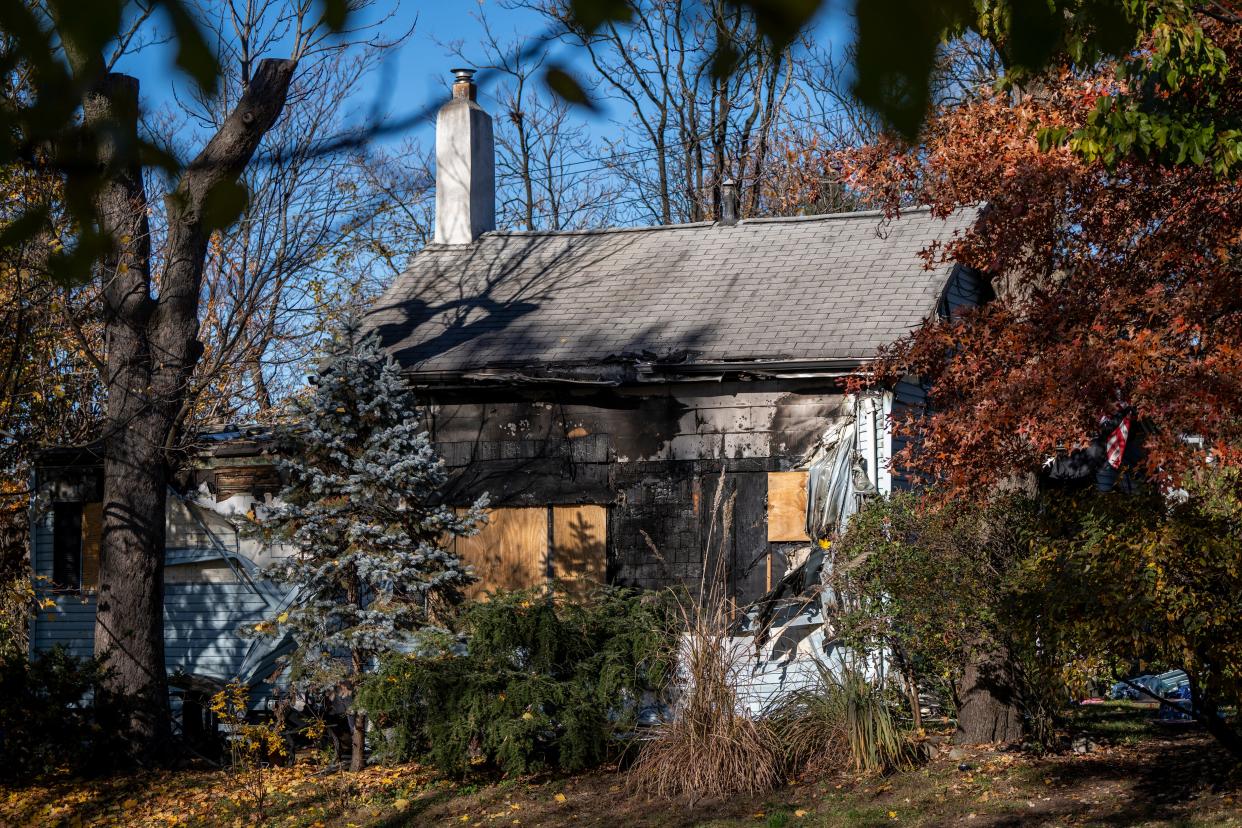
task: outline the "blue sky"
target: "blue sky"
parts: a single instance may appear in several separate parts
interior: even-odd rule
[[[501,39],[537,37],[544,26],[538,14],[527,10],[507,8],[498,3],[475,0],[405,0],[401,3],[378,0],[364,12],[364,20],[373,20],[393,12],[385,27],[385,32],[400,33],[414,26],[414,32],[403,44],[391,51],[382,70],[367,77],[357,99],[361,109],[370,109],[376,100],[390,119],[408,117],[445,98],[450,78],[449,69],[461,62],[449,54],[448,43],[463,40],[468,55],[481,36],[481,29],[473,13],[484,12],[491,22],[492,29]],[[139,78],[145,105],[154,109],[171,102],[175,87],[187,82],[175,67],[172,48],[157,45],[122,59],[116,69]],[[847,17],[840,1],[830,2],[814,32],[821,41],[841,39]],[[607,109],[600,114],[580,113],[595,134],[602,137],[611,131]],[[428,145],[433,132],[429,122],[404,134],[390,136],[386,141],[396,142],[410,134]],[[488,106],[487,86],[481,92],[483,105]],[[571,68],[576,64],[572,53],[567,54],[567,62]]]
[[[537,14],[526,10],[506,8],[494,2],[481,3],[470,0],[406,0],[400,3],[377,0],[373,8],[365,10],[364,21],[393,13],[384,25],[384,32],[399,33],[414,27],[413,34],[402,44],[391,51],[382,70],[369,75],[359,93],[359,103],[367,109],[378,99],[390,118],[407,117],[446,97],[451,76],[449,70],[462,61],[450,55],[449,43],[462,40],[468,53],[481,37],[481,29],[473,14],[481,11],[488,16],[494,32],[502,38],[535,36],[542,31],[542,22]],[[156,108],[171,102],[175,88],[188,83],[175,67],[173,49],[157,45],[124,57],[115,69],[139,77],[145,107]],[[584,113],[598,129],[607,129],[607,118]],[[414,136],[429,140],[432,130],[429,124],[414,130]],[[482,92],[484,106],[488,102],[486,88]]]

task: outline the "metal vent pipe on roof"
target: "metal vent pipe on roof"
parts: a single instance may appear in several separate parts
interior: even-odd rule
[[[721,209],[720,224],[727,226],[735,225],[738,221],[737,208],[737,184],[731,177],[721,183]]]

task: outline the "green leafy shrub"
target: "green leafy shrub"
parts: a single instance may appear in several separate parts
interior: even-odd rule
[[[454,653],[452,647],[440,646],[438,654],[390,657],[362,688],[357,705],[374,717],[380,733],[377,753],[390,760],[426,758],[446,773],[461,774],[473,767],[496,768],[507,774],[523,774],[548,769],[575,771],[597,765],[615,756],[634,727],[638,704],[644,692],[661,688],[669,677],[675,632],[667,601],[661,596],[606,588],[582,603],[556,599],[537,591],[500,594],[465,609],[466,652]]]
[[[99,695],[106,673],[96,660],[73,658],[60,646],[29,660],[22,656],[0,659],[0,777],[11,778],[61,771],[86,772],[115,764],[110,757],[121,754],[127,719],[123,711],[108,706],[108,720],[100,720],[101,711],[89,702]]]
[[[832,587],[841,604],[835,627],[845,644],[860,652],[889,651],[905,683],[909,707],[915,708],[918,690],[930,691],[957,710],[960,726],[966,726],[968,698],[975,696],[974,720],[991,723],[995,702],[1020,714],[1026,738],[1049,745],[1055,737],[1056,715],[1067,696],[1066,681],[1087,669],[1079,653],[1062,646],[1059,636],[1050,636],[1044,619],[1024,615],[1027,607],[1038,609],[1045,598],[1023,582],[1022,572],[1040,522],[1040,502],[1018,494],[999,495],[986,505],[938,501],[926,494],[902,493],[870,502],[851,518],[847,533],[832,547]]]

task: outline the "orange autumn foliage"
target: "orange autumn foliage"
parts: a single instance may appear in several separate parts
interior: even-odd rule
[[[1220,176],[1207,165],[1162,163],[1133,154],[1110,167],[1063,147],[1040,148],[1041,129],[1064,126],[1069,133],[1086,123],[1099,98],[1118,89],[1107,65],[1092,75],[1057,72],[1022,96],[989,95],[932,118],[917,149],[884,140],[838,158],[853,185],[892,214],[915,202],[942,214],[967,205],[986,205],[972,231],[925,254],[930,262],[951,257],[987,273],[998,298],[951,320],[935,320],[883,351],[872,375],[855,381],[855,386],[913,375],[929,385],[930,408],[900,415],[895,427],[918,438],[897,462],[939,481],[945,494],[983,494],[1015,473],[1034,472],[1056,452],[1081,446],[1098,434],[1100,418],[1128,405],[1136,407],[1145,447],[1144,471],[1165,487],[1173,487],[1209,456],[1224,466],[1242,463],[1242,191],[1237,173]],[[1205,28],[1235,68],[1242,56],[1242,28],[1206,22]],[[1220,91],[1217,118],[1242,116],[1242,87],[1235,81]],[[1185,438],[1188,434],[1203,437],[1209,453]]]

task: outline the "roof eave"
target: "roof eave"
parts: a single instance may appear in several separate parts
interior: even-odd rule
[[[841,358],[707,361],[681,362],[638,361],[627,364],[590,365],[564,365],[549,364],[518,367],[487,367],[430,371],[408,370],[404,373],[415,388],[435,388],[497,386],[568,386],[604,388],[630,384],[721,381],[727,378],[754,379],[841,379],[855,372],[870,361],[871,357],[845,357]]]

